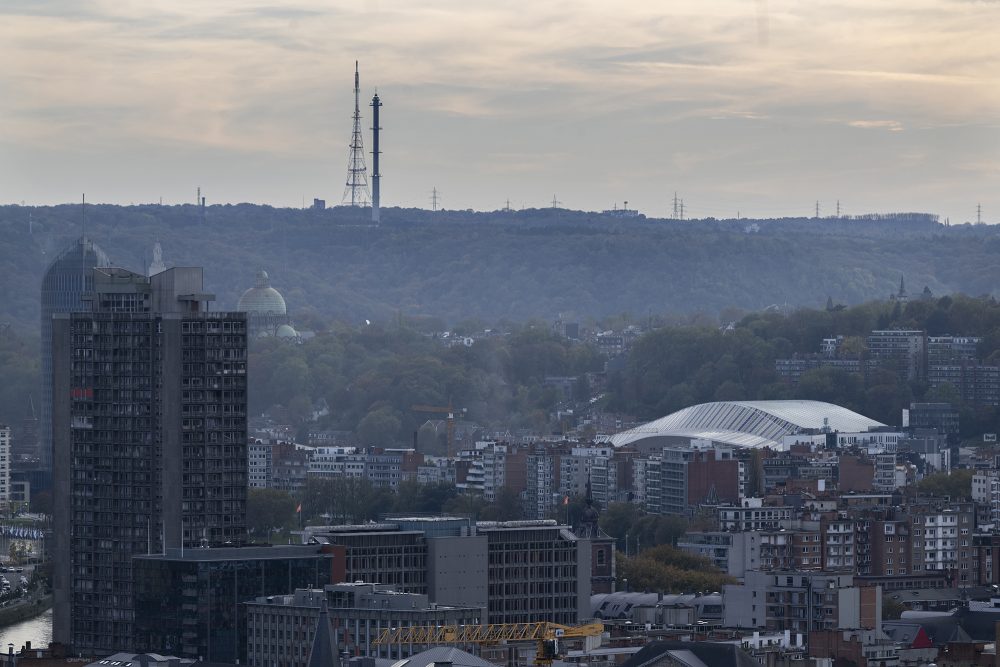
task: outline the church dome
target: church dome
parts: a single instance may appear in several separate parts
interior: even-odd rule
[[[255,287],[246,290],[240,298],[237,305],[237,311],[258,314],[286,315],[286,305],[283,297],[277,290],[271,287],[269,277],[266,271],[262,270],[257,274]]]

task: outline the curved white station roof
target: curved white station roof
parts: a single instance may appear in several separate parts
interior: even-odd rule
[[[715,402],[691,406],[659,419],[611,436],[611,443],[617,447],[633,443],[647,438],[666,437],[705,439],[741,447],[780,447],[782,437],[813,430],[817,432],[825,428],[835,432],[866,432],[873,428],[886,425],[840,406],[826,402],[803,400],[776,400],[772,401]]]

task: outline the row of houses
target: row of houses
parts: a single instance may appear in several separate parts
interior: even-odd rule
[[[978,353],[981,338],[969,336],[930,336],[920,330],[875,330],[870,333],[860,345],[843,336],[821,339],[819,352],[775,360],[776,373],[791,384],[797,385],[805,372],[819,368],[830,368],[867,378],[880,369],[890,370],[903,380],[927,382],[930,388],[939,389],[946,385],[951,386],[964,403],[976,405],[1000,405],[1000,366],[983,362]]]

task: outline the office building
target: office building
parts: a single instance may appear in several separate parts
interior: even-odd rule
[[[79,652],[101,655],[131,644],[133,625],[132,588],[132,556],[175,548],[242,542],[245,538],[245,507],[247,490],[246,323],[243,313],[208,312],[213,296],[204,292],[201,268],[173,268],[149,277],[122,269],[91,269],[93,291],[84,296],[87,311],[55,314],[52,324],[54,483],[54,587],[53,638]]]
[[[157,653],[168,653],[184,658],[196,658],[215,663],[246,664],[247,603],[263,596],[283,595],[298,588],[321,588],[330,583],[334,557],[318,545],[290,545],[286,546],[168,549],[165,554],[141,555],[133,559],[134,608],[135,612],[134,647],[139,650]]]
[[[486,608],[486,623],[552,622],[571,625],[587,618],[593,576],[591,539],[578,537],[569,527],[550,520],[473,523],[470,519],[455,517],[402,517],[386,519],[383,523],[360,526],[308,526],[302,539],[321,543],[334,558],[334,581],[359,581],[388,585],[402,593],[426,594],[432,603]],[[614,565],[606,560],[602,567],[613,571]],[[598,568],[598,580],[604,572]]]
[[[934,402],[912,402],[904,415],[904,426],[913,429],[932,429],[951,438],[957,438],[960,430],[959,410],[950,403]]]
[[[518,623],[547,621],[571,626],[585,619],[589,613],[591,586],[591,546],[589,540],[579,539],[565,526],[558,526],[555,521],[518,521],[512,522],[478,522],[477,533],[487,537],[488,574],[488,604],[487,617],[489,623]]]

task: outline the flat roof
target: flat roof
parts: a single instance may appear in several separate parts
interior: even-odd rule
[[[323,554],[319,545],[310,544],[306,545],[287,545],[232,547],[167,549],[166,553],[152,554],[135,554],[132,559],[191,562],[241,560],[276,560],[288,558],[315,556],[322,557],[332,557],[331,554]]]

